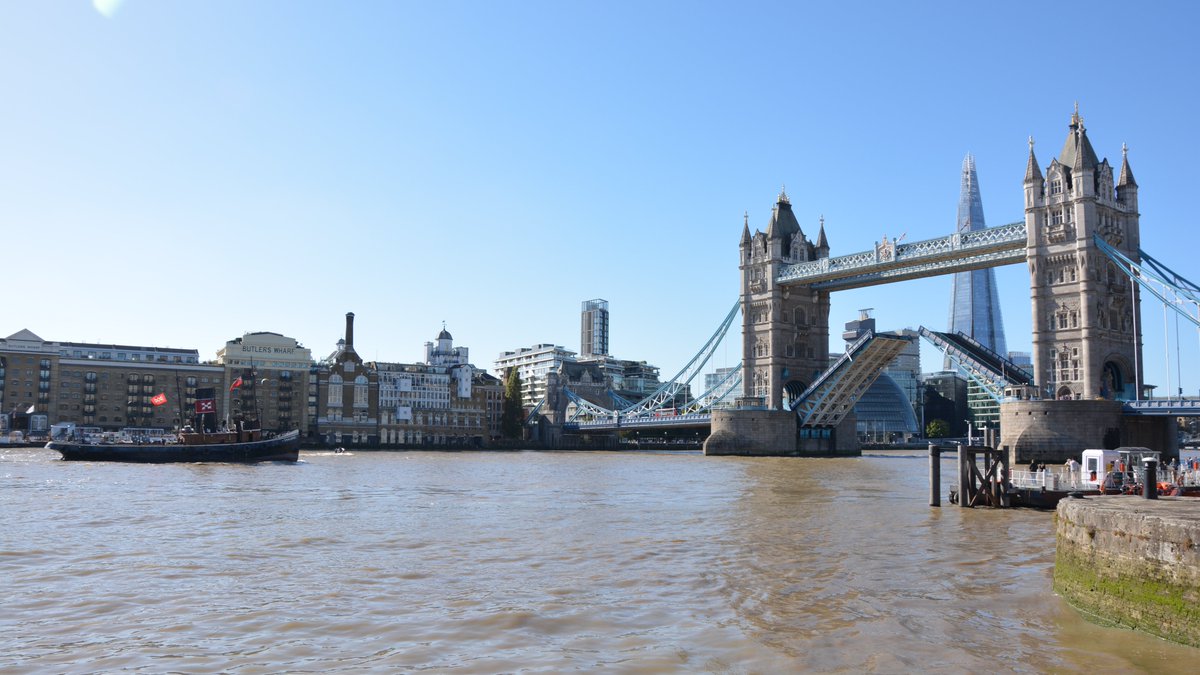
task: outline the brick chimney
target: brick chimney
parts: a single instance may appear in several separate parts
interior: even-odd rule
[[[345,342],[347,350],[353,350],[353,327],[354,313],[348,312],[346,315]]]

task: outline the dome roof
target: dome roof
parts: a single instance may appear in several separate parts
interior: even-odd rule
[[[438,340],[453,340],[451,335],[444,327],[440,332],[437,337]]]

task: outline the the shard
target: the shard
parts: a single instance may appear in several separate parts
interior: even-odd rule
[[[1002,356],[1008,356],[994,270],[989,268],[957,273],[953,277],[952,301],[950,311],[949,332],[962,332]],[[984,229],[985,223],[980,190],[973,156],[968,154],[963,161],[961,187],[957,216],[957,229],[958,233]],[[946,368],[952,368],[948,362]]]

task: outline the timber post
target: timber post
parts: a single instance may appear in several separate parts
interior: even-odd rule
[[[940,507],[940,448],[933,443],[928,443],[929,461],[929,506]]]

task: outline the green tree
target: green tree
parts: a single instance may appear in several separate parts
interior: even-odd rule
[[[522,433],[524,421],[524,412],[522,404],[522,382],[516,367],[508,369],[505,380],[503,404],[501,422],[501,430],[504,437],[510,439],[518,439],[522,437]]]
[[[943,438],[948,436],[950,432],[950,426],[945,420],[939,419],[935,419],[927,423],[925,431],[926,438]]]

